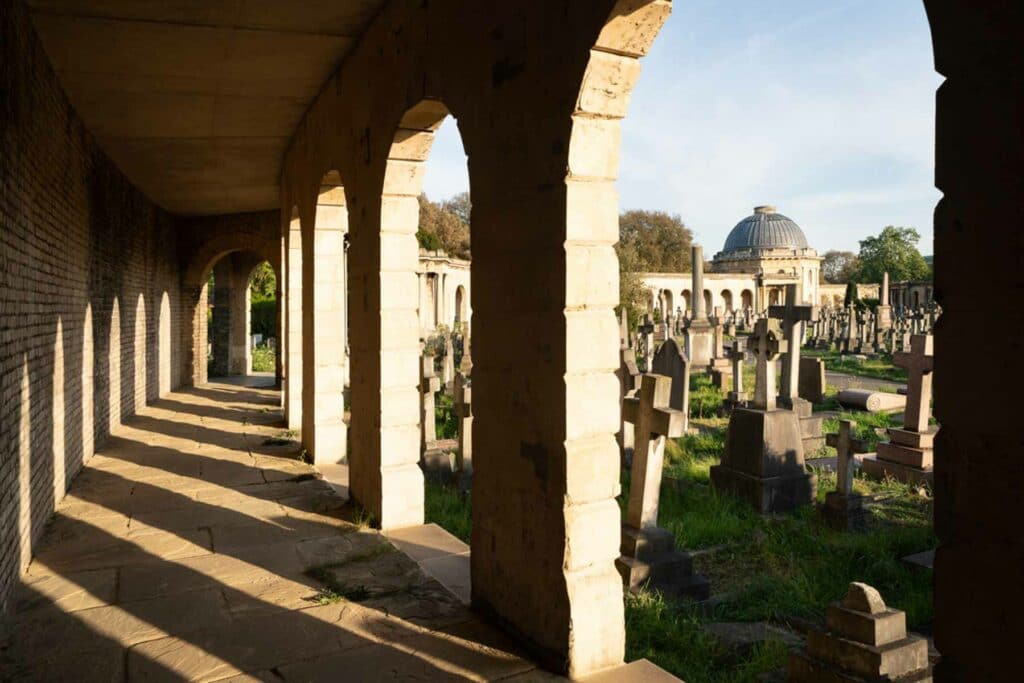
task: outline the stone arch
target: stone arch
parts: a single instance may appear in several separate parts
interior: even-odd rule
[[[733,310],[733,295],[730,289],[723,289],[720,294],[722,302],[723,310],[726,313],[731,313]]]
[[[703,294],[704,298],[705,306],[705,313],[710,314],[713,310],[713,296],[710,290],[705,289]]]
[[[692,310],[691,293],[689,289],[684,289],[681,293],[682,298],[684,303],[684,312]]]
[[[455,323],[463,323],[468,322],[468,299],[464,286],[458,285],[455,291]]]
[[[672,291],[668,289],[663,289],[660,294],[660,303],[663,321],[666,317],[666,314],[674,312],[674,304]]]
[[[745,310],[752,308],[753,304],[753,294],[751,290],[747,289],[742,289],[740,297],[740,301],[742,309]]]
[[[243,215],[236,222],[228,224],[228,229],[213,230],[209,235],[201,238],[193,247],[182,274],[181,318],[182,380],[185,384],[199,385],[207,382],[207,311],[210,293],[207,286],[209,276],[215,265],[225,257],[236,252],[249,252],[255,254],[259,261],[267,260],[274,269],[277,279],[281,279],[281,246],[275,235],[264,229],[257,218]],[[200,235],[205,234],[201,224],[193,231]]]

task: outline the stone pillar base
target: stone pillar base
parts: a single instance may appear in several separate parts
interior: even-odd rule
[[[712,466],[710,471],[711,483],[716,490],[726,492],[748,501],[761,515],[788,511],[812,502],[816,494],[816,476],[811,474],[771,477],[756,477],[722,465]]]
[[[635,592],[645,587],[657,590],[671,597],[686,597],[697,601],[707,599],[710,594],[710,584],[704,576],[693,574],[691,554],[675,549],[675,540],[671,533],[660,527],[639,530],[623,524],[621,549],[622,555],[616,561],[616,567],[622,577],[626,589]]]
[[[866,527],[869,512],[864,506],[864,497],[856,494],[845,495],[837,491],[831,491],[826,496],[825,504],[821,507],[821,514],[830,527],[842,531],[859,531]]]

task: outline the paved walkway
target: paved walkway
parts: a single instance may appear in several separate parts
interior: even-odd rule
[[[296,459],[297,446],[282,438],[277,392],[264,388],[212,383],[204,388],[174,393],[131,420],[91,459],[56,512],[14,597],[15,614],[0,626],[0,679],[60,681],[189,680],[352,680],[556,680],[519,656],[508,639],[480,621],[456,598],[381,535],[356,523],[359,517],[312,468]]]

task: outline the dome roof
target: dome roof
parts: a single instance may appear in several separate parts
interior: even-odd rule
[[[801,228],[789,218],[776,212],[773,206],[760,206],[754,208],[754,213],[738,223],[729,234],[724,245],[723,252],[728,252],[752,249],[794,248],[808,248],[807,240]]]

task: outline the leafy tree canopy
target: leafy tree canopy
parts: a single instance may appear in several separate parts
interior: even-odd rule
[[[615,248],[619,259],[620,281],[620,302],[617,312],[624,307],[627,311],[630,325],[634,328],[648,307],[648,294],[638,274],[644,272],[686,272],[691,266],[692,232],[687,228],[679,216],[660,211],[631,210],[620,214],[619,228],[620,238]]]
[[[420,209],[417,236],[420,248],[431,250],[441,249],[452,256],[464,259],[470,259],[470,228],[469,224],[470,204],[468,193],[462,193],[446,201],[436,202],[430,201],[424,193],[419,196]]]
[[[861,282],[878,283],[882,281],[883,273],[888,271],[891,281],[923,280],[931,278],[931,269],[917,248],[921,236],[915,228],[886,226],[878,236],[870,237],[860,241],[859,264],[856,273],[856,279]]]
[[[839,284],[849,282],[856,273],[859,266],[858,256],[850,251],[829,250],[824,255],[824,259],[821,264],[820,274],[823,281],[828,283]]]
[[[252,301],[255,302],[275,299],[277,286],[275,273],[269,262],[265,261],[257,266],[250,277],[250,284]]]

